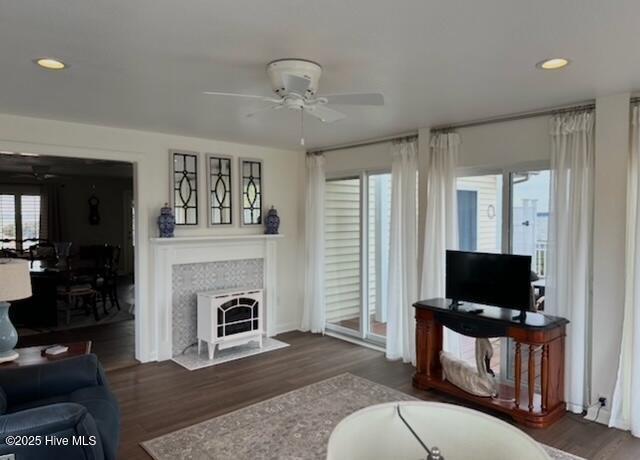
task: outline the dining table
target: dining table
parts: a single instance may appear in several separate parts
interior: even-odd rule
[[[63,282],[66,269],[41,260],[29,261],[30,276],[32,285],[32,296],[26,299],[13,301],[10,311],[10,316],[14,325],[19,328],[39,329],[56,327],[58,323],[57,304],[57,286]]]

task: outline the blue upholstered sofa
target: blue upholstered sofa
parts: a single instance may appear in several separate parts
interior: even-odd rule
[[[14,453],[16,460],[52,460],[97,459],[111,460],[116,458],[119,438],[120,416],[116,400],[110,390],[103,370],[95,355],[86,355],[63,360],[20,368],[0,368],[0,455]]]

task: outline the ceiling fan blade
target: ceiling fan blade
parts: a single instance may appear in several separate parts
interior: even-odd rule
[[[379,106],[384,105],[384,96],[379,93],[346,93],[344,94],[323,95],[321,97],[326,99],[328,104],[343,105],[362,105]]]
[[[274,104],[267,107],[262,108],[246,114],[245,116],[248,118],[254,117],[252,116],[271,110],[277,110],[282,108],[282,105],[278,104]]]
[[[233,93],[217,92],[209,91],[205,91],[202,93],[208,95],[221,96],[240,97],[245,98],[249,98],[267,100],[271,98],[269,98],[264,96]]]
[[[322,105],[311,106],[305,107],[305,111],[309,114],[319,119],[324,122],[330,123],[346,118],[346,115],[342,113]]]
[[[304,96],[306,92],[309,88],[312,80],[306,78],[300,77],[296,75],[290,74],[285,74],[283,77],[285,87],[288,92],[294,92],[300,95],[300,96]]]

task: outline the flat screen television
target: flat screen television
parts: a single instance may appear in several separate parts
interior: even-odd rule
[[[531,304],[531,256],[455,251],[446,251],[446,297],[452,300],[455,306],[464,301],[524,311],[530,310]]]

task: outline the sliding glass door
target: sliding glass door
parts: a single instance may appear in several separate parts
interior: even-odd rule
[[[327,324],[351,332],[359,333],[361,329],[362,298],[361,291],[362,278],[361,261],[361,182],[360,177],[327,181],[325,193],[325,277],[326,295],[325,299]]]
[[[391,182],[390,173],[363,173],[356,177],[352,177],[328,180],[326,185],[325,206],[325,236],[326,320],[328,329],[383,344],[386,334],[387,310],[387,292],[390,216]]]
[[[459,250],[496,253],[502,252],[502,226],[503,178],[502,174],[490,174],[486,175],[479,175],[459,177],[457,181],[458,224]]]
[[[368,280],[367,299],[368,312],[367,319],[367,336],[383,340],[386,336],[387,312],[387,293],[390,233],[391,203],[391,175],[387,174],[368,175],[368,198],[367,253],[367,275]]]
[[[518,168],[500,171],[489,174],[468,174],[458,177],[457,184],[459,246],[460,250],[496,253],[509,253],[532,256],[532,283],[536,308],[544,309],[545,280],[547,260],[550,172],[542,164],[539,168]],[[496,339],[491,339],[494,346],[494,357],[491,364],[495,371],[499,370],[499,376],[504,379],[513,380],[513,371],[514,347],[511,341]],[[464,359],[472,362],[475,358],[474,353],[475,340],[465,337],[462,346]]]

